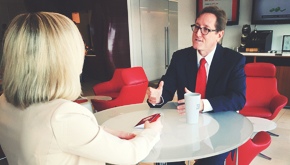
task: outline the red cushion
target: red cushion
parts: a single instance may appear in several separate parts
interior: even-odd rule
[[[247,63],[244,68],[246,76],[249,77],[275,77],[275,74],[276,70],[275,65],[274,65],[270,63]]]
[[[261,107],[257,107],[245,106],[239,113],[245,116],[258,117],[267,118],[271,116],[272,116],[272,114],[270,110],[271,109]]]
[[[246,80],[246,87],[247,85],[246,92],[246,105],[244,106],[251,106],[268,107],[273,97],[278,94],[277,87],[277,82],[276,78],[272,78],[254,77],[247,77]]]

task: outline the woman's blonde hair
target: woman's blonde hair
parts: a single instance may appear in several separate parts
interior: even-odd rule
[[[48,12],[39,12],[37,13],[32,13],[20,14],[13,19],[5,34],[4,41],[2,64],[2,68],[4,72],[3,79],[3,91],[7,101],[17,107],[26,108],[32,104],[43,103],[56,99],[61,99],[74,100],[81,94],[80,75],[82,71],[85,50],[84,49],[84,43],[77,27],[70,19],[61,14]]]

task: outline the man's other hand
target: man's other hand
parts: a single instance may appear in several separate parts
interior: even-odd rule
[[[179,115],[185,115],[186,111],[185,113],[185,99],[180,99],[182,100],[178,100],[177,113],[178,111]],[[192,93],[192,92],[185,87],[185,93]]]

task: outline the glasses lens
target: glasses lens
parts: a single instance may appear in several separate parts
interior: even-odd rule
[[[200,27],[196,25],[193,25],[192,29],[193,28],[194,28],[193,31],[196,32],[198,31]]]
[[[203,27],[202,29],[201,27],[201,33],[205,35],[207,30]]]
[[[209,33],[209,29],[204,27],[201,28],[201,27],[194,24],[192,25],[191,26],[191,27],[193,31],[193,32],[197,33],[199,29],[200,29],[200,30],[203,35],[207,35]]]
[[[192,32],[193,31],[195,30],[195,25],[191,25]]]

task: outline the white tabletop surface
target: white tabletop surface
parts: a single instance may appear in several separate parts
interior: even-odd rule
[[[84,96],[86,97],[82,97],[88,99],[90,102],[91,99],[102,100],[109,101],[107,100],[112,100],[112,98],[108,96]]]
[[[186,116],[179,116],[176,110],[177,102],[169,102],[161,108],[150,108],[146,103],[136,104],[118,107],[95,113],[95,116],[99,124],[114,129],[129,132],[136,132],[140,131],[133,126],[143,118],[152,114],[161,113],[161,120],[164,127],[161,135],[161,139],[154,147],[147,157],[141,162],[172,162],[198,159],[217,155],[235,149],[247,141],[253,133],[253,125],[247,118],[235,112],[206,113],[200,114],[198,124],[191,125],[186,123]]]
[[[278,126],[277,125],[274,121],[262,118],[256,117],[246,117],[252,122],[254,130],[252,131],[256,132],[265,131],[269,131],[274,129]]]
[[[262,53],[256,52],[258,53],[250,52],[239,52],[245,56],[257,56],[268,57],[266,56],[273,57],[290,57],[290,53],[289,52],[285,52],[281,53],[282,52],[278,53]]]
[[[91,99],[101,100],[108,101],[108,100],[112,100],[112,98],[108,96],[87,96],[80,98],[83,99],[87,99],[88,101],[80,104],[82,105],[88,109],[93,113],[95,112],[95,111],[91,103]]]

